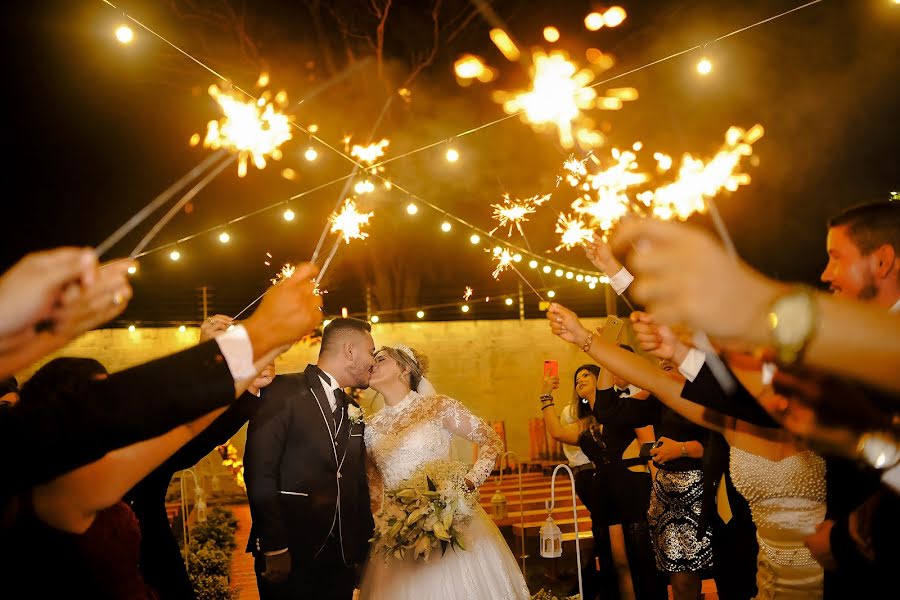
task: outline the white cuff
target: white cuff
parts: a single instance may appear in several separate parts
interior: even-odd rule
[[[254,365],[252,343],[243,325],[238,325],[214,338],[220,349],[225,359],[234,380],[238,381],[256,378],[257,370]]]
[[[266,556],[272,556],[282,554],[286,552],[288,552],[289,548],[284,548],[284,549],[273,551],[264,552],[265,557]]]
[[[699,373],[705,363],[706,357],[705,353],[694,348],[690,348],[684,359],[678,367],[679,372],[689,381],[693,382]]]
[[[900,464],[885,471],[882,475],[881,480],[886,485],[895,493],[900,493]]]
[[[634,280],[634,276],[623,266],[616,274],[609,277],[609,282],[617,295],[622,295]]]

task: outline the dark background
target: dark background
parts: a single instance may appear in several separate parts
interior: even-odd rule
[[[777,278],[815,282],[824,264],[825,220],[840,209],[868,200],[886,200],[900,186],[898,112],[900,105],[900,7],[891,0],[829,0],[706,47],[703,52],[715,62],[714,74],[702,79],[693,69],[700,51],[640,71],[599,88],[636,86],[641,98],[616,112],[591,111],[613,146],[626,147],[637,140],[652,150],[711,158],[729,126],[763,124],[767,135],[753,147],[760,164],[745,167],[753,183],[716,201],[741,255],[754,266]],[[135,44],[121,47],[111,34],[122,13],[97,0],[16,4],[5,9],[6,129],[3,268],[28,251],[66,244],[95,245],[210,152],[187,142],[220,114],[205,89],[217,79],[184,56],[137,27]],[[375,56],[342,82],[309,99],[295,113],[298,124],[318,123],[321,137],[337,147],[346,133],[363,143],[390,93],[405,84],[413,92],[408,102],[395,95],[375,135],[390,138],[388,158],[503,116],[491,92],[525,88],[528,76],[523,66],[506,61],[487,38],[490,27],[468,1],[444,0],[438,12],[438,42],[434,45],[433,1],[394,1],[386,21],[380,62],[376,31],[379,21],[369,2],[262,1],[121,2],[130,14],[249,91],[262,70],[295,102],[346,67]],[[325,283],[327,313],[365,311],[365,285],[371,285],[373,310],[385,320],[412,320],[417,306],[461,302],[465,286],[476,288],[472,312],[464,316],[457,306],[428,309],[426,319],[515,318],[518,311],[497,301],[517,294],[518,278],[510,272],[493,281],[490,257],[467,241],[471,232],[456,224],[449,235],[439,231],[443,217],[423,206],[414,218],[404,212],[409,199],[395,190],[378,192],[364,199],[364,208],[375,211],[368,240],[342,247]],[[135,300],[115,325],[185,323],[202,319],[199,289],[207,285],[210,311],[234,314],[264,290],[280,263],[308,259],[341,188],[339,183],[290,204],[298,218],[290,225],[280,218],[284,207],[262,213],[228,228],[233,241],[224,247],[213,232],[178,246],[184,258],[173,264],[165,250],[143,258],[134,280]],[[553,201],[525,226],[529,243],[541,256],[557,244],[552,223],[572,200],[571,190],[553,187],[568,150],[559,147],[555,133],[538,133],[515,117],[454,142],[463,157],[454,166],[444,161],[444,145],[388,165],[385,175],[416,194],[483,229],[493,229],[490,207],[505,191],[519,198],[554,191]],[[800,5],[800,1],[621,0],[629,16],[619,28],[588,32],[582,24],[593,3],[502,0],[490,3],[525,52],[534,47],[565,49],[583,66],[585,49],[594,46],[618,59],[598,81]],[[163,230],[150,247],[169,243],[349,173],[351,165],[321,146],[316,163],[302,159],[309,140],[298,130],[279,161],[240,180],[230,167]],[[584,313],[604,314],[602,291],[552,277],[543,282],[525,268],[534,286],[555,287],[558,299]],[[465,52],[477,53],[500,72],[495,82],[459,87],[452,62]],[[109,258],[126,255],[155,220],[151,219],[111,251]],[[580,250],[552,256],[575,267],[590,268]],[[558,44],[546,44],[540,32],[551,23],[562,32]],[[528,317],[539,315],[536,298],[525,289]],[[279,176],[285,166],[300,174],[295,182]],[[274,256],[272,267],[263,265],[266,251]]]

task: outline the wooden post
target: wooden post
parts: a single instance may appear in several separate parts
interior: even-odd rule
[[[203,285],[201,289],[202,291],[202,303],[203,317],[203,321],[206,321],[208,317],[208,305],[207,286]]]
[[[524,296],[522,281],[518,281],[518,297],[519,313],[519,317],[520,321],[524,321],[525,317],[525,313]]]
[[[371,321],[372,314],[371,297],[371,287],[368,283],[365,288],[366,313],[366,320]]]

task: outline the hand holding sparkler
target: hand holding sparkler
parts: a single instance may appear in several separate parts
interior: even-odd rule
[[[670,324],[680,323],[725,339],[744,338],[749,331],[767,330],[764,319],[767,305],[777,292],[777,288],[741,261],[733,259],[709,233],[688,225],[651,219],[621,221],[614,236],[614,248],[631,249],[626,262],[637,279],[631,288],[633,296],[645,305],[658,322]],[[641,252],[634,252],[633,247],[639,247]]]
[[[227,331],[235,322],[232,318],[226,315],[217,314],[206,319],[200,326],[200,335],[199,342],[202,343],[218,336]]]
[[[595,267],[610,277],[616,275],[623,267],[621,263],[617,260],[605,238],[593,230],[591,240],[585,242],[584,247],[586,256]]]

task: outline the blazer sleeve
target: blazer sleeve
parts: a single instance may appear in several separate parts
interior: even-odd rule
[[[253,525],[254,534],[258,541],[258,549],[263,552],[281,550],[288,547],[287,527],[281,501],[280,471],[292,419],[292,404],[289,400],[288,386],[293,381],[286,376],[279,376],[272,384],[267,402],[260,406],[249,422],[244,458],[245,480]],[[276,389],[271,389],[280,382]]]
[[[735,378],[737,389],[730,395],[721,387],[707,364],[704,364],[693,382],[686,381],[682,391],[681,396],[686,399],[729,416],[763,427],[781,427],[757,402],[755,397]]]
[[[16,456],[7,465],[3,487],[18,492],[49,480],[100,458],[109,451],[160,435],[178,426],[234,401],[234,383],[225,359],[216,343],[211,341],[120,372],[93,384],[85,396],[75,397],[61,395],[50,401],[21,403],[0,417],[0,447],[4,456]]]

